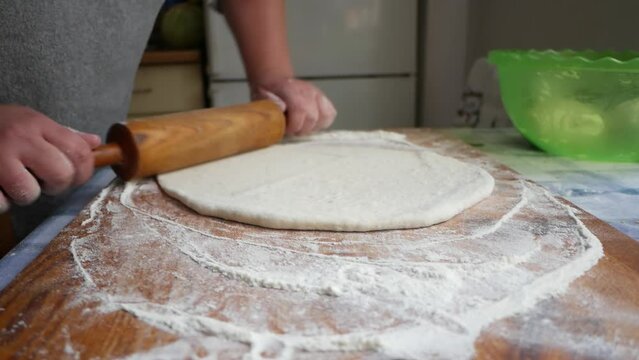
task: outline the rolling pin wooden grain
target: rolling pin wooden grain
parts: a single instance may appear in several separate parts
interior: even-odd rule
[[[107,136],[107,143],[94,150],[95,167],[111,165],[118,176],[126,180],[160,174],[244,152],[265,147],[279,142],[285,134],[285,118],[279,107],[271,101],[263,100],[241,105],[207,109],[150,117],[132,121],[125,124],[116,124],[111,127]]]

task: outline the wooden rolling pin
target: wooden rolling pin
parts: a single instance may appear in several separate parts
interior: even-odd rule
[[[108,130],[107,143],[93,150],[96,167],[111,165],[118,176],[126,180],[159,174],[275,144],[281,140],[285,131],[285,118],[279,107],[271,101],[264,100],[242,105],[207,109],[150,117],[132,121],[124,124],[115,124]]]

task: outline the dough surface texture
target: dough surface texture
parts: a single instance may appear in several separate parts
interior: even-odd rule
[[[346,231],[367,231],[424,227],[445,221],[489,196],[494,186],[494,180],[484,169],[433,152],[407,142],[402,134],[387,132],[358,132],[338,131],[308,137],[158,176],[158,182],[165,192],[201,214],[265,227],[283,229]]]

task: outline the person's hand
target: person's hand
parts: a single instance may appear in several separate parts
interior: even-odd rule
[[[100,137],[93,134],[82,133],[62,126],[41,113],[27,107],[15,105],[0,105],[0,213],[7,211],[12,203],[19,205],[26,205],[35,201],[43,193],[51,195],[59,194],[71,186],[82,184],[90,178],[93,172],[93,156],[91,150],[100,144]]]
[[[290,135],[306,135],[316,131],[328,128],[333,122],[337,113],[331,101],[326,97],[322,91],[310,83],[297,79],[288,78],[262,85],[254,86],[251,92],[253,100],[264,99],[270,99],[277,103],[287,114],[287,121],[286,132]]]
[[[247,0],[243,1],[224,1],[222,4],[225,16],[239,48],[247,77],[251,86],[251,96],[253,100],[270,99],[278,103],[287,114],[286,132],[290,135],[304,135],[329,127],[335,118],[336,112],[333,105],[320,90],[310,83],[295,79],[288,49],[284,0]]]

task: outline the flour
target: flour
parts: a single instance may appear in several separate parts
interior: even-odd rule
[[[91,223],[95,218],[99,211],[106,196],[112,189],[113,185],[109,185],[102,190],[96,198],[91,204],[89,210],[89,217],[82,221],[81,225],[84,226]]]
[[[384,143],[390,141],[404,145],[412,146],[414,144],[408,143],[405,135],[398,133],[379,130],[377,131],[364,132],[348,131],[334,131],[319,133],[307,136],[288,138],[286,142],[296,143],[297,142],[303,142],[311,140],[318,141],[325,141],[342,143],[347,142],[367,142],[374,141]]]
[[[80,295],[100,302],[102,311],[124,310],[148,324],[181,337],[177,342],[132,356],[137,359],[158,358],[169,352],[172,358],[192,357],[201,353],[214,355],[226,351],[256,359],[264,356],[291,358],[302,352],[362,351],[379,353],[391,358],[471,358],[474,342],[482,328],[495,321],[533,308],[539,301],[564,291],[568,284],[593,266],[603,254],[600,242],[575,215],[572,208],[556,200],[542,188],[519,178],[496,178],[495,196],[508,201],[494,202],[490,198],[446,223],[423,229],[353,233],[335,233],[263,229],[194,215],[175,203],[167,202],[152,179],[111,187],[88,217],[108,208],[112,216],[107,225],[99,216],[92,219],[87,236],[75,238],[70,251],[87,290]],[[498,213],[487,220],[486,213]],[[145,281],[131,281],[132,275]],[[486,162],[484,168],[494,171]]]

